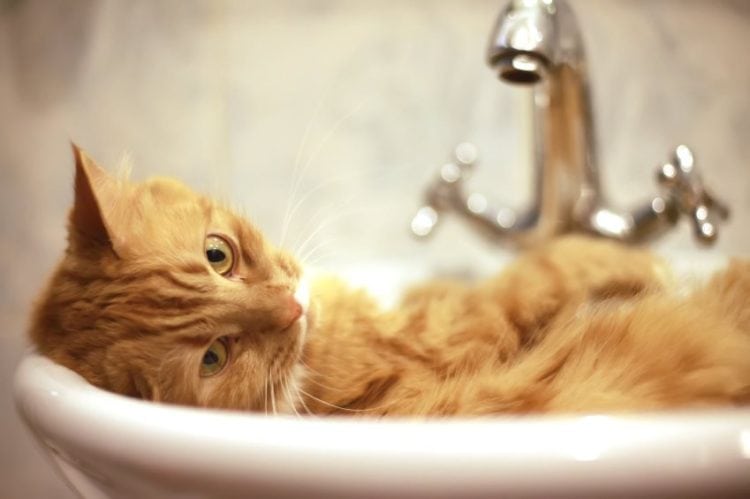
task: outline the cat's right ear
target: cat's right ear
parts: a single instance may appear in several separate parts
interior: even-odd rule
[[[117,181],[75,144],[71,144],[75,161],[75,189],[74,204],[70,219],[70,227],[71,237],[77,237],[78,241],[90,245],[109,247],[116,253],[115,236],[107,219],[105,202],[111,204],[116,200],[111,197],[117,189]]]

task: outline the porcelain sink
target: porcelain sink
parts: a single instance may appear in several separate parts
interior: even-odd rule
[[[750,496],[750,409],[738,409],[622,415],[563,416],[417,421],[271,416],[160,405],[127,398],[95,388],[73,372],[31,352],[20,364],[15,381],[15,398],[22,418],[67,482],[85,498],[218,498],[247,497],[270,498],[354,498],[553,497],[703,497]],[[376,282],[361,271],[348,273],[352,281]],[[716,261],[702,265],[706,273],[717,266]],[[386,286],[374,292],[387,296]]]

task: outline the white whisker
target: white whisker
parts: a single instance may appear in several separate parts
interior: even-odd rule
[[[354,177],[363,173],[349,172],[350,173],[336,175],[335,177],[322,181],[302,195],[292,208],[291,211],[287,209],[287,215],[285,215],[285,221],[282,233],[281,241],[279,245],[282,246],[286,238],[288,231],[291,226],[291,220],[293,219],[297,212],[312,195],[328,186],[341,182],[344,179],[348,177]],[[320,214],[322,210],[318,210],[318,212],[310,218],[313,219]]]
[[[322,263],[329,262],[342,253],[332,251],[330,252],[318,255],[317,254],[315,258],[304,261],[300,261],[305,267],[310,268],[320,267]]]
[[[325,390],[335,392],[341,392],[344,390],[339,389],[323,384],[315,379],[311,376],[307,376],[306,380],[311,382],[316,385]],[[315,375],[322,377],[322,375],[317,371],[311,368],[305,364],[300,361],[301,364],[306,370]]]
[[[263,384],[263,411],[267,417],[268,415],[268,376],[266,376],[266,380]]]
[[[341,209],[353,200],[354,196],[352,196],[340,204],[341,208],[334,213],[325,217],[316,227],[304,240],[300,245],[295,243],[293,252],[298,255],[302,253],[307,245],[323,230],[328,228],[332,223],[337,221],[344,217],[356,211],[345,211]],[[325,209],[320,209],[309,219],[313,220],[322,213]]]
[[[285,395],[287,402],[290,406],[295,415],[296,415],[299,419],[300,415],[295,406],[294,401],[290,392],[289,383],[289,379],[285,377],[283,384]]]
[[[315,253],[315,252],[330,246],[336,243],[332,238],[320,242],[308,250],[305,254],[298,256],[299,261],[305,264],[309,264],[311,258]]]
[[[296,395],[301,405],[301,406],[309,416],[317,417],[309,408],[306,404],[300,392],[299,387],[296,391]]]
[[[282,224],[282,233],[280,245],[283,245],[291,221],[291,217],[289,213],[289,207],[297,192],[307,170],[313,163],[332,137],[344,123],[358,112],[370,98],[366,97],[348,113],[338,120],[328,132],[312,153],[299,171],[297,169],[297,164],[295,164],[295,173],[298,173],[294,179],[287,204],[287,208],[284,220]],[[309,130],[306,130],[304,139],[305,141]]]
[[[318,146],[308,158],[301,172],[304,173],[308,167],[312,164],[319,154],[342,125],[359,111],[370,98],[371,97],[366,97],[348,113],[338,120],[324,137],[322,141],[318,145]]]
[[[300,170],[302,163],[302,156],[313,124],[318,115],[323,107],[324,99],[322,96],[318,101],[312,115],[308,121],[295,157],[292,175],[292,181],[287,201],[284,217],[282,223],[282,230],[281,239],[279,245],[283,246],[291,218],[290,213],[290,207],[302,178]]]
[[[305,395],[318,402],[329,407],[343,411],[360,413],[365,412],[369,412],[377,409],[378,408],[362,409],[354,409],[342,407],[325,401],[314,396],[303,390],[299,387],[299,391]]]
[[[301,264],[307,267],[317,267],[321,262],[334,260],[342,255],[341,241],[343,240],[341,237],[337,238],[332,237],[325,241],[331,244],[322,245],[307,253],[304,258],[298,258]],[[325,247],[330,245],[334,246],[330,248]]]
[[[274,416],[277,415],[276,401],[276,397],[275,392],[274,383],[272,375],[269,372],[270,382],[271,398],[272,412]]]

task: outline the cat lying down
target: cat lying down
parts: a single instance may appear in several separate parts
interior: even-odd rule
[[[525,253],[495,277],[477,284],[434,282],[410,290],[394,309],[384,310],[364,291],[354,290],[332,277],[305,284],[302,269],[292,256],[271,245],[255,227],[222,206],[169,178],[136,183],[110,175],[75,146],[75,199],[69,222],[68,249],[35,306],[29,335],[39,352],[84,376],[91,384],[122,394],[162,402],[278,413],[445,416],[517,413],[652,410],[675,408],[743,405],[750,402],[750,261],[735,261],[700,288],[687,292],[676,287],[664,262],[650,252],[583,236],[565,237]]]

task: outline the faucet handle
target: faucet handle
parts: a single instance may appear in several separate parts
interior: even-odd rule
[[[698,240],[705,243],[713,243],[716,239],[718,234],[717,219],[722,221],[728,219],[730,212],[726,205],[710,193],[706,187],[700,174],[695,165],[694,157],[690,149],[684,145],[680,145],[675,148],[672,160],[658,167],[657,176],[658,182],[665,192],[665,198],[675,206],[679,213],[690,217],[693,222],[695,235]]]
[[[411,222],[411,230],[417,237],[429,237],[440,220],[442,213],[462,202],[462,191],[463,183],[470,175],[474,167],[478,154],[476,145],[465,142],[458,145],[454,151],[452,160],[441,167],[437,176],[428,187],[424,195],[424,205],[419,208]]]

